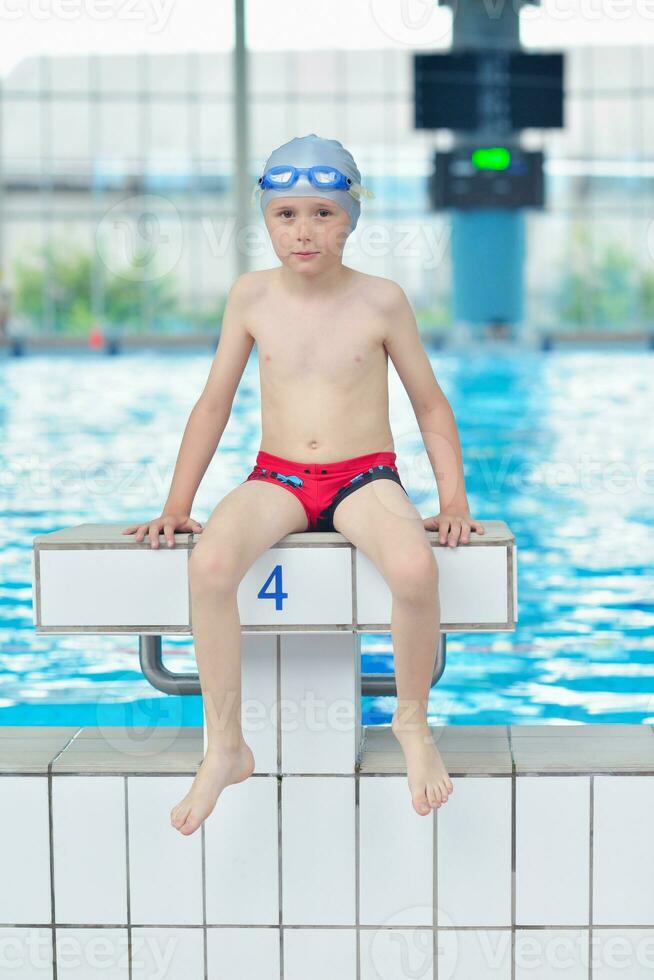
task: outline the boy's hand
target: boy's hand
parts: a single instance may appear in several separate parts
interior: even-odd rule
[[[483,524],[473,519],[469,511],[465,512],[447,512],[441,511],[438,515],[424,519],[423,524],[426,530],[439,530],[439,544],[445,544],[446,540],[449,546],[456,547],[460,537],[461,543],[468,544],[471,529],[481,534],[485,533]]]
[[[122,534],[130,534],[136,531],[135,542],[141,542],[147,532],[149,535],[151,548],[159,548],[159,534],[163,531],[169,548],[174,546],[174,534],[176,530],[183,532],[202,533],[202,526],[188,515],[179,513],[166,513],[147,523],[132,525],[122,530]]]

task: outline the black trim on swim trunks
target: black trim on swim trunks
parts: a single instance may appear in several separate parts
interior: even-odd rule
[[[393,468],[383,465],[364,471],[354,483],[348,483],[339,489],[328,506],[321,511],[317,518],[315,530],[324,531],[334,531],[333,517],[336,506],[351,493],[377,479],[389,479],[399,484],[408,496],[407,492],[403,485],[397,472]]]

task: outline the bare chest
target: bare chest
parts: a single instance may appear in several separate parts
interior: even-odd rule
[[[349,387],[377,372],[386,372],[386,350],[383,342],[384,330],[380,319],[366,311],[357,308],[358,304],[352,304],[349,311],[319,316],[308,313],[268,313],[257,317],[253,331],[257,346],[262,380],[272,384],[304,381],[310,384],[328,383],[341,387]]]

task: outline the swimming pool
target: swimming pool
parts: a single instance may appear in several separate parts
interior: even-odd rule
[[[515,633],[449,635],[445,673],[431,694],[430,720],[433,724],[654,723],[654,419],[653,351],[543,351],[491,348],[464,351],[429,351],[434,370],[453,407],[462,441],[469,499],[474,517],[506,520],[518,543],[519,622]],[[131,523],[158,515],[166,497],[184,425],[205,381],[212,354],[207,352],[145,351],[110,357],[88,353],[6,358],[0,361],[0,563],[0,725],[201,725],[201,698],[168,696],[154,690],[141,675],[136,637],[35,636],[32,625],[30,556],[33,536],[66,525],[98,521]],[[219,499],[249,473],[260,439],[257,351],[246,368],[223,439],[196,496],[193,516],[204,522]],[[437,512],[436,486],[409,401],[392,365],[389,372],[392,427],[402,480],[423,517]],[[363,671],[392,669],[391,636],[363,636]],[[165,658],[170,669],[195,670],[191,637],[164,637]],[[364,697],[363,724],[389,722],[394,699]]]

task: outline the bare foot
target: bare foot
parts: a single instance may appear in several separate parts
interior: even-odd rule
[[[247,743],[243,742],[235,748],[227,746],[214,749],[209,748],[199,768],[189,792],[171,811],[171,825],[187,836],[193,833],[212,812],[221,791],[228,785],[243,781],[252,773],[255,763],[253,754]]]
[[[407,776],[412,798],[412,805],[419,815],[428,815],[433,808],[439,808],[453,791],[453,786],[433,738],[426,720],[407,722],[404,728],[398,727],[397,710],[392,717],[391,727],[403,750],[407,767]]]

